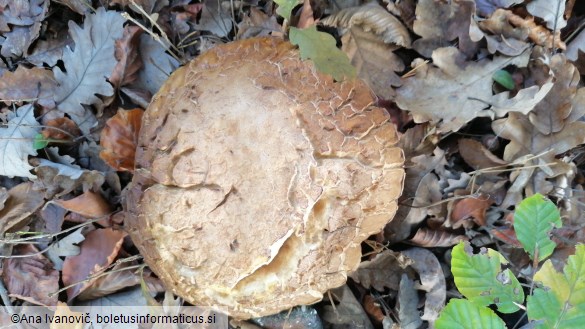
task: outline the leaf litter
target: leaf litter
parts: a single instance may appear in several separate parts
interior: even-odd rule
[[[377,105],[388,109],[402,136],[401,145],[407,158],[405,187],[396,216],[381,234],[372,237],[362,248],[368,252],[346,285],[331,292],[327,299],[314,307],[294,309],[295,315],[306,327],[317,320],[330,327],[418,328],[431,327],[451,294],[456,293],[449,269],[450,248],[464,241],[475,247],[494,247],[509,260],[515,275],[532,270],[525,257],[518,257],[520,242],[516,236],[513,219],[518,202],[538,193],[553,199],[559,207],[563,228],[552,231],[557,248],[549,258],[558,268],[545,265],[545,273],[562,279],[561,265],[574,251],[574,244],[585,240],[581,222],[584,202],[585,96],[581,76],[585,69],[583,10],[570,1],[476,0],[444,1],[418,0],[385,1],[384,6],[343,1],[338,7],[323,1],[306,2],[281,0],[263,6],[250,2],[119,0],[91,9],[87,1],[58,1],[66,27],[50,14],[58,2],[35,0],[18,6],[13,3],[0,4],[1,57],[0,72],[0,226],[4,256],[2,278],[12,303],[57,306],[60,302],[106,304],[138,299],[147,304],[140,284],[155,292],[165,290],[147,269],[141,277],[131,269],[142,264],[121,228],[121,190],[130,180],[134,167],[135,140],[140,126],[140,115],[171,72],[203,51],[228,40],[264,35],[285,36],[290,25],[289,38],[301,46],[304,56],[339,79],[352,76],[349,62],[377,95]],[[285,319],[278,317],[257,321],[255,326],[281,325]],[[509,75],[508,88],[501,87],[494,77],[496,71]],[[29,232],[37,245],[10,242],[26,237]],[[317,29],[338,32],[325,39]],[[55,293],[61,289],[67,290],[66,300]],[[284,22],[278,13],[293,13]],[[547,287],[547,277],[535,277]],[[541,314],[529,314],[530,319],[538,319]],[[35,149],[35,140],[45,143]],[[555,233],[565,239],[556,242]]]

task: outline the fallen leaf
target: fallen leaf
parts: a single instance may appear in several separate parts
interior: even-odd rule
[[[250,321],[260,326],[264,329],[278,329],[282,328],[293,329],[320,329],[324,327],[317,312],[312,306],[305,306],[303,307],[295,307],[289,310],[273,315],[251,319]]]
[[[104,217],[108,216],[112,211],[111,207],[105,199],[98,193],[89,190],[71,200],[57,200],[53,202],[72,212],[82,215],[82,216],[90,219]]]
[[[364,310],[369,316],[371,318],[377,322],[378,324],[382,323],[385,317],[385,316],[378,302],[376,302],[376,299],[369,294],[366,294],[363,298],[362,302]]]
[[[530,121],[538,131],[545,135],[561,131],[568,120],[574,107],[579,113],[576,117],[580,117],[584,114],[585,104],[573,103],[573,99],[576,95],[580,79],[580,74],[572,63],[568,62],[563,54],[556,54],[547,61],[546,68],[550,68],[555,78],[555,82],[553,87],[543,100],[538,104],[534,108],[529,114]],[[542,48],[535,50],[533,57],[533,61],[529,66],[538,71],[543,69],[538,67],[546,65],[541,61],[546,55],[544,50]]]
[[[299,20],[296,26],[296,27],[301,29],[309,27],[315,25],[315,20],[313,16],[314,15],[313,10],[311,6],[311,2],[308,0],[304,0],[304,1],[299,18]]]
[[[219,1],[207,1],[201,11],[201,16],[198,22],[192,26],[194,30],[201,31],[207,31],[213,34],[222,38],[227,36],[232,29],[232,19],[230,15],[222,10],[221,6],[219,6]]]
[[[163,82],[165,82],[173,71],[178,67],[179,62],[167,53],[165,48],[150,36],[146,34],[142,34],[140,38],[140,44],[139,53],[145,66],[140,71],[138,81],[131,85],[136,88],[149,91],[153,96],[159,90]]]
[[[27,183],[22,183],[10,189],[3,197],[6,200],[2,203],[3,207],[0,208],[0,236],[7,232],[14,231],[26,226],[30,220],[30,216],[41,207],[42,207],[45,201],[42,194],[34,190],[32,182],[25,182]]]
[[[356,282],[359,283],[364,287],[368,289],[373,288],[381,292],[388,288],[395,290],[399,288],[400,277],[405,268],[406,268],[413,263],[409,259],[404,257],[400,252],[394,252],[390,250],[385,250],[378,254],[371,260],[361,262],[357,270],[348,275]]]
[[[21,65],[13,72],[7,72],[3,74],[0,80],[0,98],[5,103],[9,105],[14,102],[19,103],[25,101],[29,103],[33,101],[46,108],[53,108],[55,103],[52,97],[55,90],[56,84],[52,72],[43,68],[35,67],[28,69]]]
[[[418,302],[419,304],[418,293],[414,286],[414,282],[409,279],[407,275],[403,273],[401,279],[397,301],[398,317],[400,321],[400,329],[418,329],[422,324],[422,320],[418,310]]]
[[[501,8],[507,8],[515,4],[521,3],[525,0],[476,0],[476,11],[480,16],[487,17],[491,15],[496,9]]]
[[[435,255],[431,251],[421,248],[415,247],[401,252],[403,256],[407,257],[415,263],[409,265],[418,272],[422,286],[418,289],[425,291],[425,302],[424,313],[420,318],[430,323],[434,323],[445,304],[446,298],[446,286],[445,277],[440,263]]]
[[[52,262],[56,270],[63,270],[63,261],[60,257],[73,256],[78,255],[81,249],[76,245],[83,241],[86,238],[81,234],[82,228],[79,228],[66,236],[52,243],[47,250],[47,256]]]
[[[85,15],[87,13],[91,12],[92,8],[92,5],[90,0],[54,0],[58,3],[60,3],[68,7],[73,11],[81,15]]]
[[[414,32],[422,38],[415,41],[412,46],[415,50],[425,57],[430,57],[434,50],[443,47],[450,46],[452,41],[457,40],[459,50],[468,57],[473,56],[478,45],[470,39],[470,28],[475,10],[475,2],[471,0],[465,0],[444,2],[440,2],[432,0],[419,0],[416,10],[416,19],[413,25]]]
[[[26,56],[26,61],[36,66],[41,67],[45,64],[53,68],[63,56],[63,52],[66,46],[70,45],[73,41],[67,37],[67,33],[65,29],[62,29],[55,38],[50,38],[47,40],[37,40],[33,49],[29,49],[29,52]]]
[[[465,235],[461,235],[447,232],[447,231],[432,230],[422,227],[417,230],[415,234],[408,242],[421,247],[451,247],[462,241],[467,241],[468,239]]]
[[[530,154],[538,155],[544,152],[547,153],[538,159],[544,162],[552,161],[555,155],[564,153],[580,144],[585,143],[585,135],[582,133],[585,129],[585,122],[578,121],[565,124],[564,128],[560,131],[549,135],[545,135],[540,132],[532,125],[527,117],[519,113],[511,112],[507,118],[497,120],[492,122],[492,128],[496,134],[503,138],[510,140],[510,142],[505,149],[503,159],[506,161],[514,161],[522,156]]]
[[[49,294],[56,292],[59,288],[59,272],[53,269],[50,261],[40,254],[38,249],[31,244],[17,245],[14,247],[13,256],[27,256],[20,258],[8,258],[3,261],[3,269],[2,278],[7,290],[9,294],[22,296],[30,298],[40,305],[49,306],[56,306],[58,299],[58,295],[49,296]]]
[[[102,100],[95,95],[113,96],[114,89],[107,81],[116,64],[114,56],[114,41],[122,36],[125,19],[117,11],[106,11],[103,7],[99,7],[95,14],[88,14],[84,22],[83,29],[72,21],[69,22],[70,35],[75,42],[75,50],[66,49],[63,56],[65,72],[56,67],[52,70],[59,85],[54,96],[57,107],[62,113],[67,113],[85,134],[97,123],[95,116],[82,105],[101,104]]]
[[[126,289],[140,284],[141,280],[140,275],[136,273],[136,269],[126,270],[124,268],[134,264],[132,263],[120,263],[112,268],[112,270],[106,274],[96,279],[95,282],[82,291],[78,296],[78,300],[90,300],[99,298],[113,294],[123,289]]]
[[[328,305],[324,306],[324,310],[322,314],[322,318],[325,323],[325,327],[338,327],[351,328],[374,329],[373,325],[359,302],[353,294],[350,288],[346,285],[339,288],[333,289],[330,292],[332,296],[339,304],[335,306]]]
[[[62,273],[62,279],[65,286],[74,285],[67,290],[68,301],[72,300],[82,291],[95,282],[96,278],[88,278],[93,275],[110,265],[117,256],[126,233],[108,228],[104,229],[97,229],[88,233],[84,240],[80,246],[81,250],[78,255],[67,257],[64,263]]]
[[[142,59],[138,52],[140,37],[143,31],[140,27],[128,25],[124,29],[123,36],[115,41],[115,57],[118,62],[114,68],[110,76],[109,81],[113,84],[115,88],[119,88],[137,80],[138,76],[138,71],[142,68],[143,64]]]
[[[120,171],[134,171],[134,165],[135,151],[137,146],[139,131],[140,133],[142,115],[144,111],[140,109],[127,110],[119,109],[116,115],[109,119],[101,133],[100,144],[102,151],[100,151],[100,157],[115,170]]]
[[[5,57],[18,57],[24,54],[39,35],[42,23],[48,12],[49,4],[49,0],[33,0],[31,1],[7,1],[0,4],[0,31],[3,31],[2,36],[5,38],[2,43],[0,54]]]
[[[33,139],[40,129],[38,122],[34,119],[34,110],[33,105],[29,104],[18,108],[15,112],[8,112],[7,118],[8,123],[0,125],[0,175],[11,177],[17,176],[32,179],[37,177],[30,172],[33,168],[28,161],[28,156],[38,155],[33,146]]]
[[[391,99],[395,96],[394,87],[401,86],[401,79],[396,73],[404,70],[405,67],[401,59],[392,52],[397,47],[386,44],[378,38],[378,36],[370,32],[365,32],[360,26],[354,26],[347,31],[342,37],[342,49],[349,57],[352,65],[356,67],[359,77],[365,80],[376,95],[384,99]]]
[[[45,139],[62,140],[67,141],[72,140],[81,135],[81,131],[74,122],[70,118],[65,117],[50,120],[46,123],[41,133]]]
[[[103,173],[93,170],[89,170],[81,169],[78,165],[70,164],[57,163],[43,159],[39,159],[38,166],[35,170],[38,178],[35,182],[35,190],[43,191],[47,199],[51,199],[54,197],[59,197],[68,193],[79,187],[85,190],[96,190],[100,188],[104,182],[105,178]]]
[[[463,62],[462,54],[454,48],[440,48],[433,52],[433,66],[427,65],[418,69],[414,77],[403,79],[403,86],[398,88],[396,102],[401,109],[411,111],[416,123],[430,121],[437,124],[437,131],[442,133],[453,131],[457,131],[467,123],[477,117],[491,117],[504,115],[505,111],[502,107],[497,111],[490,109],[489,105],[493,100],[500,101],[501,96],[493,96],[491,87],[493,83],[492,78],[493,73],[510,65],[522,67],[526,66],[529,56],[528,52],[513,58],[494,56],[493,60],[486,59],[475,62]],[[525,97],[513,97],[513,102],[524,104],[526,101]],[[532,109],[530,105],[524,106],[523,112],[527,112]],[[510,109],[519,109],[517,106]]]
[[[483,146],[482,143],[471,139],[462,138],[458,140],[458,148],[460,154],[467,164],[475,170],[490,168],[501,166],[508,164],[508,162],[501,159],[496,156]]]
[[[238,39],[247,39],[251,37],[273,35],[280,32],[282,28],[277,22],[276,16],[269,16],[260,10],[254,7],[251,7],[249,13],[243,17],[241,22],[238,25]]]
[[[462,227],[469,228],[473,226],[470,220],[471,220],[476,224],[480,226],[486,226],[486,211],[494,202],[489,196],[481,192],[479,195],[462,199],[455,200],[452,206],[449,220],[445,222],[445,227],[452,227],[456,229]]]
[[[338,28],[350,29],[354,27],[358,27],[365,32],[375,35],[376,39],[386,44],[395,44],[407,48],[411,48],[411,38],[409,33],[405,26],[395,17],[389,13],[382,7],[375,3],[371,3],[365,5],[354,7],[344,9],[322,20],[320,23],[327,26],[334,26]]]
[[[567,25],[567,21],[564,19],[563,15],[565,11],[565,0],[534,0],[526,4],[526,9],[531,15],[536,16],[543,19],[547,24],[547,28],[551,30],[555,31],[559,30],[563,28]]]

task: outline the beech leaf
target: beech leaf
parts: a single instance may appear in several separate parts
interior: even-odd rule
[[[75,43],[75,49],[67,48],[64,52],[63,58],[65,72],[56,67],[52,70],[59,85],[55,95],[55,101],[59,110],[69,115],[78,125],[82,132],[87,133],[97,122],[95,116],[81,105],[101,104],[101,100],[96,94],[107,96],[113,95],[114,89],[107,81],[117,62],[114,56],[114,48],[115,40],[122,37],[125,19],[116,11],[107,11],[101,6],[95,13],[87,15],[84,23],[83,28],[71,21],[69,23],[70,34]]]

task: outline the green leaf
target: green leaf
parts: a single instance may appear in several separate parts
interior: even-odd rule
[[[302,1],[298,0],[275,0],[276,4],[278,4],[278,8],[276,10],[277,14],[281,16],[287,20],[290,21],[290,16],[292,12],[293,9],[298,5],[302,3]]]
[[[543,322],[536,325],[536,328],[564,328],[568,329],[573,328],[577,329],[582,328],[585,321],[585,245],[581,244],[576,246],[576,253],[568,258],[567,264],[563,267],[563,273],[559,273],[554,268],[551,261],[547,260],[539,271],[534,275],[534,281],[541,283],[543,287],[535,289],[533,295],[528,297],[527,306],[528,318],[531,320],[539,320]]]
[[[514,227],[518,240],[529,254],[532,260],[537,256],[539,262],[551,255],[557,245],[549,237],[550,233],[554,226],[560,228],[562,224],[559,211],[554,203],[537,193],[537,194],[523,200],[517,207],[514,216]]]
[[[290,28],[290,40],[292,44],[299,46],[301,57],[304,60],[308,58],[313,61],[318,71],[331,75],[336,81],[341,81],[345,78],[356,78],[356,69],[352,66],[350,61],[346,54],[336,47],[336,41],[332,36],[326,33],[317,31],[315,26],[304,29]]]
[[[513,90],[515,87],[515,83],[512,76],[508,71],[504,70],[498,70],[492,75],[492,79],[499,84],[505,88],[509,90]]]
[[[33,143],[33,148],[36,150],[42,149],[46,147],[49,143],[49,140],[45,139],[45,137],[40,133],[39,133],[35,135]]]
[[[443,310],[435,323],[435,329],[502,329],[506,328],[505,323],[490,309],[486,307],[477,305],[465,299],[452,299]]]
[[[472,302],[480,306],[487,306],[491,304],[496,304],[499,312],[506,313],[511,313],[515,312],[520,308],[514,303],[521,304],[524,302],[524,292],[519,282],[512,272],[508,269],[502,270],[501,266],[508,263],[504,257],[496,251],[491,249],[483,249],[479,254],[474,255],[469,244],[461,242],[453,249],[452,256],[451,267],[455,283],[459,291]]]

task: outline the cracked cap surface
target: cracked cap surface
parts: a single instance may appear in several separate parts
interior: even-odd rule
[[[372,94],[362,81],[335,82],[329,77],[317,72],[310,62],[300,60],[298,52],[290,43],[274,38],[256,38],[231,43],[214,48],[175,72],[156,95],[145,113],[137,151],[135,176],[125,195],[128,231],[150,267],[173,292],[195,305],[218,306],[228,310],[231,316],[243,319],[273,314],[297,305],[318,302],[327,290],[345,284],[347,273],[356,269],[361,259],[361,241],[381,230],[393,218],[403,186],[403,152],[395,146],[398,136],[387,112],[373,105]]]

